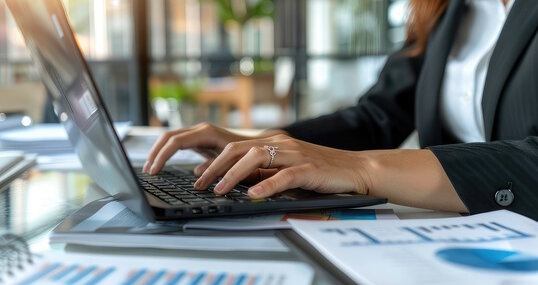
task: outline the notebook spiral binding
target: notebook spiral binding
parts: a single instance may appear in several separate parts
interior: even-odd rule
[[[8,233],[6,234],[0,235],[0,284],[3,284],[4,281],[14,276],[18,272],[25,270],[25,267],[33,264],[35,255],[30,252],[28,245],[22,238],[16,235]]]

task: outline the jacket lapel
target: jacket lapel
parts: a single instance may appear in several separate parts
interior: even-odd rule
[[[416,127],[419,134],[419,140],[422,147],[441,144],[443,141],[441,124],[438,109],[438,101],[448,55],[451,49],[454,38],[466,8],[465,1],[460,0],[450,1],[444,15],[439,22],[436,28],[431,34],[425,56],[424,64],[418,82],[416,94]]]
[[[484,121],[485,135],[486,141],[491,141],[494,121],[496,109],[505,84],[515,65],[536,32],[538,27],[538,2],[534,1],[516,0],[507,18],[491,57],[487,73],[483,94],[482,105]]]

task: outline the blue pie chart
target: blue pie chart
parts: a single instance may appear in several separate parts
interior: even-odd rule
[[[516,251],[481,248],[446,248],[436,252],[436,256],[442,260],[453,264],[480,269],[501,271],[524,272],[533,272],[538,271],[538,256],[530,255]]]

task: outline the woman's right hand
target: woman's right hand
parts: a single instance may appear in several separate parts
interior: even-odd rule
[[[229,143],[249,139],[249,137],[239,135],[207,123],[202,123],[192,127],[183,129],[168,131],[161,135],[151,149],[146,162],[143,167],[143,171],[152,175],[158,173],[163,167],[168,159],[181,149],[194,149],[206,157],[207,161],[195,168],[195,174],[200,175],[209,166],[214,159],[224,148]]]

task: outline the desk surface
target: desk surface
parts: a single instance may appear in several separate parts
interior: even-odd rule
[[[17,179],[4,192],[0,193],[0,208],[3,212],[0,216],[0,227],[24,237],[30,244],[32,250],[39,251],[51,249],[61,251],[113,253],[123,255],[131,255],[140,254],[158,256],[176,256],[196,258],[234,259],[247,260],[274,260],[301,261],[309,263],[316,271],[316,276],[314,284],[333,284],[337,281],[327,272],[323,270],[315,263],[294,250],[286,253],[246,252],[221,252],[182,250],[136,249],[101,248],[67,245],[48,245],[48,233],[59,222],[68,215],[84,205],[101,197],[102,193],[94,193],[93,187],[89,187],[91,180],[83,173],[76,171],[46,171],[32,170],[24,177]],[[368,208],[383,209],[392,208],[400,219],[419,218],[432,218],[458,216],[453,213],[445,213],[390,204],[373,206]]]
[[[314,284],[333,284],[337,283],[333,276],[314,262],[295,250],[285,253],[249,252],[224,252],[181,250],[138,249],[102,248],[67,245],[48,245],[48,234],[53,227],[70,214],[90,202],[102,197],[102,193],[96,193],[93,187],[89,187],[92,182],[86,175],[79,171],[44,171],[33,169],[24,176],[12,182],[6,190],[0,193],[0,231],[6,230],[19,235],[28,241],[33,251],[52,250],[60,251],[113,253],[123,255],[131,255],[140,254],[158,256],[176,256],[196,258],[232,259],[249,260],[273,260],[302,261],[311,265],[316,273]],[[454,213],[447,213],[388,204],[369,207],[375,209],[393,209],[400,219],[421,218],[433,218],[458,216]],[[163,130],[150,130],[143,128],[136,128],[131,131],[131,135],[157,135]]]

